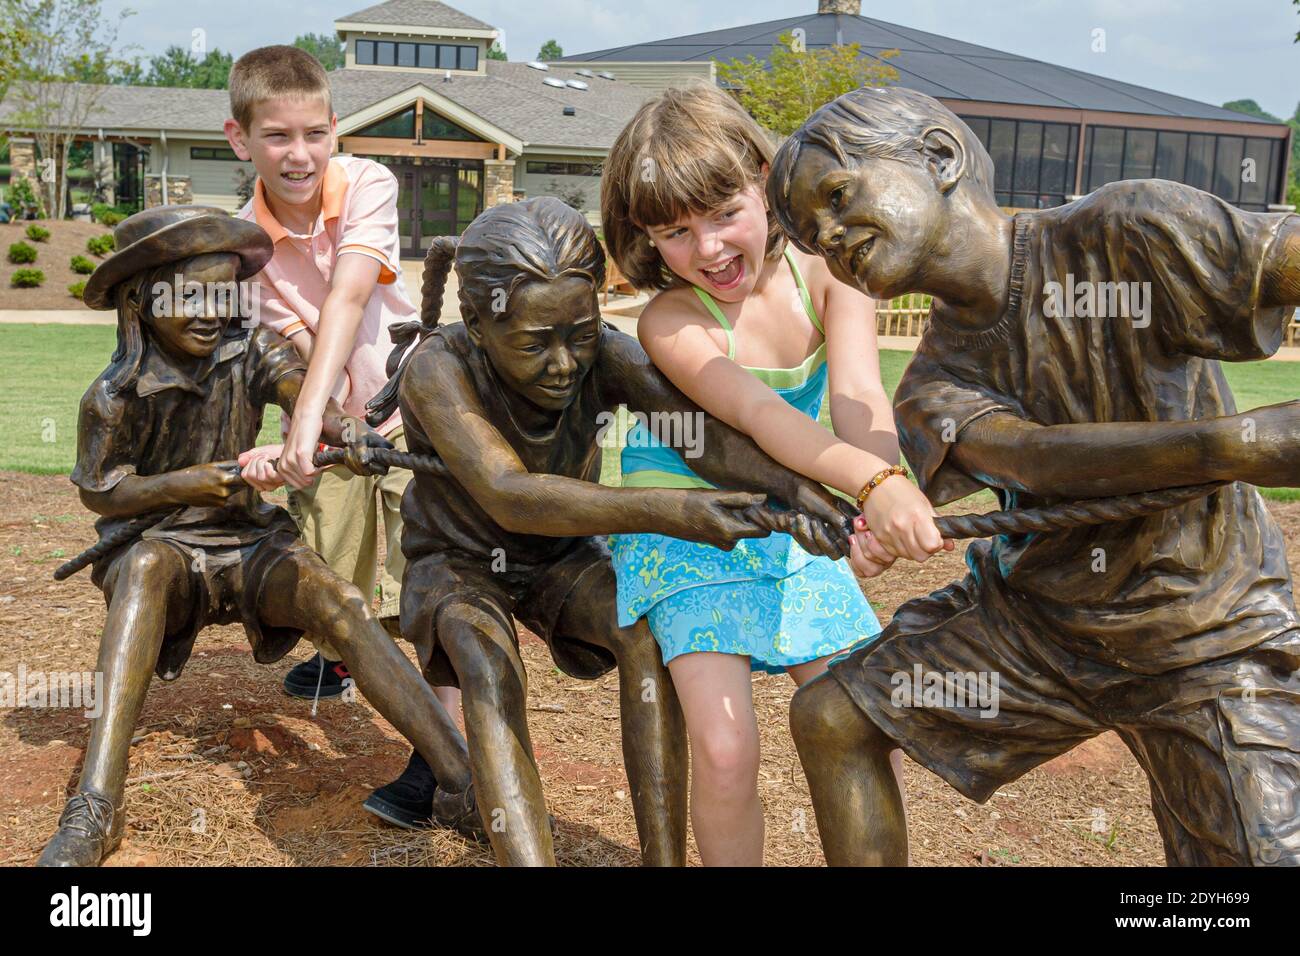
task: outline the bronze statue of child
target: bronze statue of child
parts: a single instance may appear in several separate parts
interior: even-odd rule
[[[880,640],[842,659],[795,696],[791,720],[831,863],[905,862],[906,830],[886,755],[895,746],[980,803],[1032,768],[1107,730],[1116,731],[1148,774],[1154,812],[1170,864],[1299,864],[1300,843],[1300,632],[1282,535],[1254,487],[1300,485],[1300,402],[1239,413],[1218,362],[1262,359],[1276,351],[1300,294],[1300,218],[1244,211],[1186,185],[1157,180],[1113,182],[1066,206],[1006,216],[994,201],[991,158],[969,128],[937,101],[911,90],[863,88],[820,108],[779,150],[768,183],[769,200],[796,245],[823,256],[836,277],[883,299],[914,291],[934,295],[932,317],[894,399],[901,444],[926,493],[938,505],[990,487],[1008,509],[1227,481],[1209,496],[1152,516],[1063,532],[1003,535],[970,547],[966,579],[901,607]]]
[[[257,273],[272,255],[272,242],[259,226],[205,206],[172,206],[150,209],[126,219],[115,231],[118,251],[88,280],[84,301],[93,308],[118,307],[118,345],[109,365],[85,393],[80,409],[77,464],[71,476],[86,506],[103,516],[96,522],[104,552],[93,565],[93,582],[103,590],[108,609],[96,667],[104,676],[105,709],[92,725],[81,779],[39,861],[43,865],[96,865],[119,844],[124,827],[124,788],[130,743],[153,671],[166,681],[178,678],[200,630],[210,624],[243,622],[257,662],[272,663],[288,653],[305,630],[326,635],[339,646],[362,694],[435,766],[444,787],[435,802],[441,822],[472,832],[476,826],[464,741],[431,690],[373,617],[366,597],[301,543],[292,517],[242,481],[235,458],[256,443],[264,408],[270,402],[292,412],[306,369],[290,342],[265,328],[247,329],[238,317],[237,282]],[[349,417],[332,401],[324,421],[327,441],[350,446],[349,467],[362,470],[368,447],[392,447],[365,424]],[[111,546],[123,526],[156,512],[160,520],[131,540]]]
[[[512,615],[545,640],[558,667],[569,676],[591,680],[618,666],[624,757],[645,863],[677,866],[685,861],[687,771],[686,738],[678,703],[656,644],[644,625],[618,627],[614,575],[603,535],[651,530],[725,547],[774,529],[762,492],[790,506],[788,530],[812,551],[839,556],[845,552],[844,512],[828,492],[768,459],[750,440],[712,419],[704,424],[702,455],[690,467],[716,485],[740,491],[611,488],[600,486],[600,434],[619,405],[649,415],[704,416],[655,371],[635,339],[603,325],[597,301],[605,270],[605,252],[583,216],[553,197],[493,207],[474,220],[460,239],[436,239],[426,262],[421,338],[374,404],[372,420],[388,415],[399,398],[411,453],[437,458],[438,471],[418,471],[403,500],[405,572],[401,606],[401,632],[415,644],[426,676],[433,685],[460,685],[477,803],[500,864],[553,864],[555,852],[527,724],[526,677]],[[436,326],[453,257],[464,324]]]

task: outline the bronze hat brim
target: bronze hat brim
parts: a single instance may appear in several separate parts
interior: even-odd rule
[[[228,252],[237,254],[241,261],[236,280],[243,280],[259,273],[273,256],[274,246],[268,234],[254,222],[226,215],[213,215],[193,217],[170,224],[118,251],[99,266],[88,280],[83,293],[83,303],[94,310],[114,308],[112,292],[119,283],[143,270],[205,254]]]

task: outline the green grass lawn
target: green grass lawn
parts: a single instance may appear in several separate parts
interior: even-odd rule
[[[107,326],[73,325],[2,325],[0,329],[0,468],[41,474],[69,474],[75,462],[77,414],[82,394],[106,366],[115,346],[115,329]],[[268,408],[261,437],[266,442],[279,441],[279,408]]]
[[[76,417],[80,396],[108,361],[115,343],[114,329],[104,326],[2,325],[0,333],[0,469],[45,474],[68,474],[74,464],[76,452]],[[1300,398],[1300,363],[1262,362],[1223,366],[1237,398],[1238,407],[1244,409]],[[902,351],[881,352],[882,380],[892,394],[910,357]],[[268,408],[259,443],[279,441],[279,409]],[[1275,489],[1264,492],[1271,498],[1300,501],[1300,489]],[[617,481],[617,455],[606,455],[603,480]],[[617,441],[614,429],[607,440]]]

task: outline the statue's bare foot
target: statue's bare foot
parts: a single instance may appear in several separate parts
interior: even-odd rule
[[[80,791],[69,799],[60,818],[58,831],[46,846],[37,862],[37,866],[58,867],[84,867],[97,866],[120,845],[124,828],[124,814],[109,799],[93,790]]]

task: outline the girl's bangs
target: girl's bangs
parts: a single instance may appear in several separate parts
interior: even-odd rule
[[[639,167],[633,170],[628,190],[628,206],[631,219],[637,224],[647,227],[663,226],[675,222],[691,213],[705,214],[725,204],[738,193],[759,180],[759,169],[748,170],[745,155],[729,142],[712,142],[703,148],[693,143],[684,148],[671,142],[651,141],[643,154]]]

